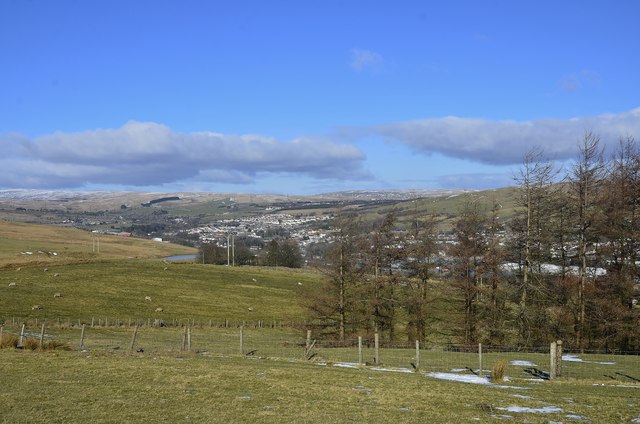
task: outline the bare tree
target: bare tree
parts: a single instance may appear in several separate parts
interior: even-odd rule
[[[587,281],[589,280],[588,265],[589,248],[597,241],[597,235],[594,231],[594,225],[600,215],[599,203],[602,185],[606,175],[606,168],[603,156],[603,150],[600,144],[600,138],[592,132],[586,132],[579,146],[579,157],[572,169],[571,178],[572,197],[576,208],[577,258],[579,267],[578,308],[578,319],[576,331],[576,343],[578,347],[583,348],[584,344],[586,316],[586,295]]]
[[[520,337],[527,343],[530,338],[530,328],[531,324],[529,306],[529,299],[532,290],[541,290],[541,282],[539,278],[543,261],[547,256],[543,248],[550,245],[548,239],[550,234],[549,225],[553,211],[552,202],[554,194],[552,184],[558,174],[556,166],[546,158],[542,149],[535,147],[524,155],[522,164],[518,173],[514,178],[519,190],[517,202],[521,212],[519,217],[515,221],[515,231],[521,253],[518,260],[521,265],[521,271],[518,320]]]

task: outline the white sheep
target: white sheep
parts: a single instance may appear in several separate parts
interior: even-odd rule
[[[17,285],[16,282],[12,282],[7,286],[11,287],[15,287]]]
[[[61,274],[57,273],[56,273],[52,276],[57,277]]]
[[[59,298],[63,296],[62,295],[61,293],[55,293],[53,297],[55,298]]]
[[[155,312],[163,312],[163,308],[161,307],[159,307],[155,309]]]
[[[148,302],[152,301],[152,298],[150,296],[145,296],[145,301],[150,301]]]
[[[39,305],[33,305],[31,309],[34,310],[39,310],[43,308]]]

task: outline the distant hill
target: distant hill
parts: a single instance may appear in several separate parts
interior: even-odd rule
[[[180,245],[112,235],[99,235],[89,232],[76,229],[56,226],[28,224],[15,222],[0,221],[0,267],[27,265],[37,263],[71,263],[102,258],[125,258],[132,257],[145,258],[162,257],[177,254],[190,254],[197,253],[195,249]]]

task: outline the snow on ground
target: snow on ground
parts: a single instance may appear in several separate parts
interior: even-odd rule
[[[571,419],[578,420],[588,420],[590,419],[584,416],[572,414],[568,414],[564,417]]]
[[[562,408],[557,407],[553,406],[549,406],[538,408],[525,407],[517,406],[511,406],[507,407],[498,407],[495,409],[509,412],[528,413],[554,413],[563,412]]]
[[[513,394],[512,397],[514,397],[522,399],[533,399],[531,398],[533,397],[524,395],[518,394]]]
[[[510,365],[517,366],[526,366],[537,367],[537,365],[536,364],[529,361],[521,360],[512,360],[511,362],[510,360]]]
[[[371,370],[376,371],[394,372],[405,373],[413,373],[414,371],[410,369],[406,368],[370,368]]]
[[[335,367],[358,369],[358,364],[356,363],[337,363],[333,365]]]
[[[613,365],[616,363],[614,362],[602,362],[590,361],[586,361],[574,355],[567,354],[562,356],[562,360],[564,361],[571,362],[576,362],[589,363],[605,365]]]
[[[453,373],[437,372],[431,372],[424,375],[426,376],[438,379],[468,383],[475,384],[491,384],[488,378],[484,377],[479,377],[475,375],[466,374],[462,375]]]

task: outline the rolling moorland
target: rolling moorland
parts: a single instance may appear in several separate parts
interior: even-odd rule
[[[548,354],[531,352],[486,352],[485,375],[502,357],[509,360],[505,373],[510,381],[500,383],[478,378],[465,368],[477,368],[476,354],[429,349],[422,352],[420,373],[410,369],[416,359],[413,349],[383,348],[382,366],[355,366],[357,355],[353,349],[319,346],[313,359],[304,359],[304,327],[286,324],[306,320],[305,303],[311,292],[326,283],[326,275],[310,270],[256,267],[225,267],[188,262],[167,262],[164,256],[195,253],[194,248],[153,241],[91,233],[77,229],[7,222],[0,224],[0,317],[5,335],[20,333],[20,322],[28,322],[28,336],[37,338],[41,323],[46,323],[46,340],[59,340],[62,349],[44,351],[8,348],[0,349],[3,383],[0,399],[0,422],[246,422],[364,422],[448,422],[456,420],[488,422],[509,418],[521,422],[639,422],[637,356],[580,354],[566,357],[563,377],[552,381],[532,379],[521,364],[548,370]],[[180,339],[186,326],[193,326],[193,350],[182,350]],[[246,352],[238,352],[238,334],[241,321],[246,321]],[[133,329],[131,322],[141,325],[135,349],[128,349]],[[80,348],[78,320],[88,326],[85,344]],[[162,318],[168,328],[146,327],[147,322]],[[364,355],[368,362],[372,354],[369,346]],[[455,381],[456,376],[478,384]],[[255,322],[264,322],[264,328],[258,328]]]

